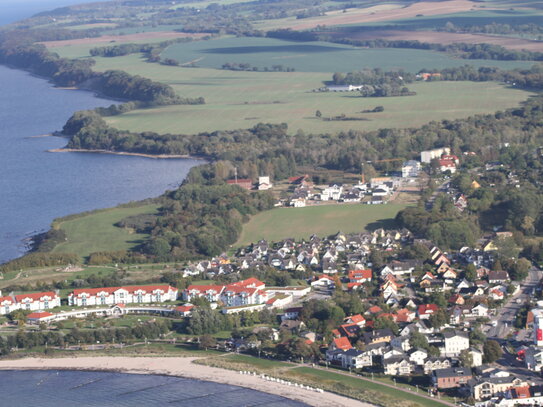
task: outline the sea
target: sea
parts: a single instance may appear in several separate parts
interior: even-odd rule
[[[0,65],[0,263],[24,254],[27,248],[27,240],[30,236],[48,229],[53,219],[67,215],[157,196],[180,185],[191,168],[203,161],[192,159],[157,159],[141,157],[88,153],[52,153],[47,150],[64,147],[67,142],[66,138],[46,136],[52,132],[59,130],[75,111],[110,105],[114,102],[96,97],[92,92],[55,88],[48,81],[25,72]]]
[[[302,407],[306,404],[278,396],[242,387],[170,376],[101,372],[45,370],[41,371],[0,371],[1,406],[15,406],[38,405],[42,407],[148,407],[163,406],[204,407],[250,407],[254,406],[279,407]]]

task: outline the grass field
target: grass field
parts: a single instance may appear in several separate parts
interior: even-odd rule
[[[314,233],[320,236],[327,236],[340,231],[344,233],[361,232],[368,228],[384,227],[391,228],[396,226],[393,217],[406,206],[397,204],[376,205],[350,204],[348,205],[326,205],[302,208],[279,208],[257,214],[248,223],[244,225],[242,233],[236,245],[243,246],[262,239],[273,241],[278,241],[285,238],[307,238]]]
[[[67,241],[56,246],[53,252],[75,253],[82,257],[88,256],[91,253],[101,251],[110,251],[127,250],[141,243],[148,235],[135,233],[131,234],[127,230],[114,226],[115,223],[129,216],[140,214],[148,214],[156,212],[158,206],[153,204],[131,208],[115,208],[109,209],[93,214],[60,223],[59,227],[67,233]]]
[[[245,38],[224,37],[207,41],[196,41],[189,43],[171,45],[162,52],[161,57],[174,59],[183,64],[193,62],[198,67],[219,69],[225,63],[248,63],[261,69],[275,65],[280,65],[293,68],[297,71],[312,72],[345,72],[367,68],[379,68],[386,70],[402,68],[407,71],[416,72],[422,69],[460,66],[468,63],[475,66],[495,66],[505,69],[531,66],[534,62],[526,61],[514,61],[466,60],[455,58],[447,54],[423,50],[386,48],[380,49],[369,49],[325,42],[298,42],[267,38]]]

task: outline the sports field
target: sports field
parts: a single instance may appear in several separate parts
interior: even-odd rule
[[[340,231],[344,233],[361,232],[367,229],[384,228],[392,228],[396,226],[394,220],[397,213],[406,207],[402,205],[390,204],[382,205],[348,204],[344,205],[325,205],[302,208],[279,208],[263,212],[256,215],[245,225],[236,246],[243,246],[262,239],[270,241],[277,241],[287,238],[307,238],[313,234],[320,236],[327,236]]]
[[[58,245],[54,248],[53,252],[75,253],[83,258],[91,253],[101,251],[110,251],[127,250],[139,244],[149,236],[145,234],[131,233],[124,229],[113,225],[126,217],[138,214],[148,214],[155,213],[159,206],[152,204],[138,207],[126,208],[114,208],[105,210],[92,214],[71,220],[65,221],[60,223],[60,228],[66,232],[67,236],[66,242]]]

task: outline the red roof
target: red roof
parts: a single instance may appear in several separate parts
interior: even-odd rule
[[[373,306],[369,308],[368,311],[373,314],[381,313],[382,311],[382,309],[378,306]]]
[[[9,302],[11,304],[15,303],[14,302],[13,298],[9,296],[4,296],[6,297],[0,297],[0,304],[3,304],[5,302]]]
[[[190,311],[193,307],[194,309],[194,305],[182,305],[184,306],[179,306],[175,308],[175,311],[183,313]]]
[[[27,317],[29,319],[39,319],[51,316],[55,315],[54,314],[47,312],[33,312],[35,313],[28,314]]]
[[[418,314],[421,315],[429,314],[434,313],[438,310],[439,307],[435,304],[423,304],[418,307]]]
[[[333,343],[337,349],[348,350],[352,348],[352,346],[348,338],[346,337],[342,337],[338,338],[333,339]]]
[[[336,337],[340,337],[341,335],[338,329],[334,329],[333,331],[332,329],[332,334]]]
[[[439,164],[441,167],[454,168],[456,167],[456,163],[454,161],[450,160],[439,160]]]
[[[363,269],[365,270],[350,270],[348,275],[350,280],[358,280],[362,279],[371,280],[372,278],[372,270],[368,269]]]
[[[227,285],[226,288],[229,288],[234,286],[243,287],[252,287],[261,288],[265,286],[265,283],[262,282],[256,278],[252,277],[251,278]]]
[[[531,397],[530,392],[530,387],[528,386],[524,386],[526,387],[515,387],[511,390],[513,390],[513,397],[514,399],[525,398],[529,398]]]
[[[363,283],[357,282],[350,282],[352,283],[347,283],[347,289],[350,290],[363,286]]]
[[[409,322],[411,318],[411,311],[405,308],[403,309],[401,309],[396,312],[396,322]]]
[[[347,320],[353,321],[351,322],[359,324],[357,323],[365,322],[365,318],[361,315],[360,314],[356,314],[345,318]]]
[[[225,287],[226,286],[220,285],[190,285],[187,289],[187,291],[197,291],[201,292],[214,291],[220,294]]]
[[[16,295],[14,299],[18,302],[22,302],[25,299],[29,298],[33,301],[38,301],[42,298],[44,297],[57,298],[57,294],[53,292],[41,292],[39,293],[33,293]]]

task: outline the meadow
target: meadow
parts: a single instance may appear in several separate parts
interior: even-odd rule
[[[332,78],[332,72],[253,72],[167,66],[144,61],[141,56],[135,54],[116,58],[96,58],[96,70],[119,69],[171,85],[181,97],[205,97],[206,105],[178,105],[136,110],[122,115],[105,118],[110,125],[124,130],[179,134],[192,134],[205,131],[230,130],[251,127],[260,122],[275,123],[284,122],[289,125],[290,132],[294,134],[300,129],[307,133],[334,133],[351,129],[362,130],[373,130],[381,128],[419,126],[434,120],[462,118],[479,113],[488,113],[514,106],[527,99],[530,93],[517,89],[511,89],[497,83],[451,82],[414,83],[408,86],[418,95],[407,97],[372,98],[357,97],[357,93],[313,92]],[[344,114],[366,120],[350,121],[325,121],[315,117],[316,110],[320,110],[325,118]],[[381,113],[360,114],[362,110],[372,109],[377,106],[383,106],[385,110]],[[340,60],[337,71],[347,71]]]
[[[348,233],[361,232],[368,229],[372,230],[376,228],[392,228],[396,227],[394,219],[397,213],[406,207],[403,205],[394,204],[378,205],[350,204],[342,205],[333,204],[299,208],[279,208],[259,213],[243,226],[243,231],[235,246],[244,246],[262,239],[270,241],[278,241],[285,238],[293,238],[298,239],[307,238],[314,234],[323,237],[339,232]]]
[[[59,223],[58,227],[66,232],[67,236],[66,241],[57,245],[52,252],[57,253],[73,253],[77,254],[83,258],[94,252],[103,251],[115,251],[131,249],[146,239],[149,235],[136,233],[131,233],[125,229],[113,225],[126,217],[138,214],[151,214],[156,212],[158,205],[152,204],[143,206],[123,208],[125,207],[119,207],[100,211],[74,219],[65,221]]]

